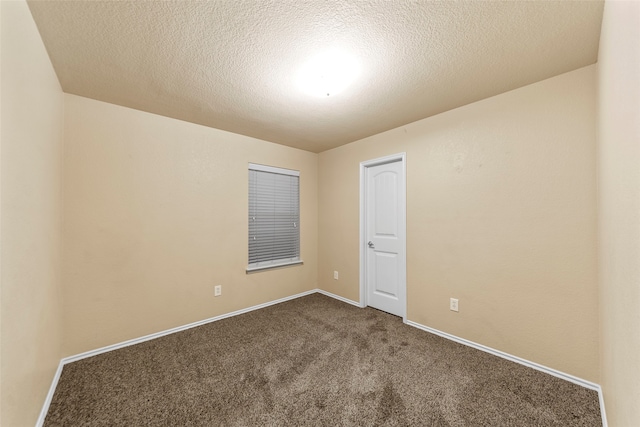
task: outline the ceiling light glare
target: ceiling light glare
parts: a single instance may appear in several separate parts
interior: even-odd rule
[[[310,95],[320,97],[328,97],[336,95],[341,92],[351,84],[359,74],[359,67],[357,61],[352,57],[342,51],[332,50],[318,55],[309,60],[300,70],[298,78],[298,84],[301,90]]]

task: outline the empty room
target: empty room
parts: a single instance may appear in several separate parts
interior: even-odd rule
[[[203,426],[640,426],[640,1],[461,1],[357,0],[67,1],[9,0],[0,2],[0,426],[188,425]]]

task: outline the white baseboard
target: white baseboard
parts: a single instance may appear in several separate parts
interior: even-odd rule
[[[598,385],[598,394],[599,398],[600,408],[602,419],[602,423],[603,427],[608,427],[608,424],[606,416],[605,405],[603,392],[602,388]]]
[[[69,363],[100,354],[140,343],[185,330],[227,318],[239,315],[301,297],[316,293],[316,289],[304,292],[287,297],[253,306],[206,319],[170,329],[111,345],[72,356],[63,359],[64,363]]]
[[[341,296],[337,295],[321,289],[316,289],[316,292],[335,299],[357,307],[362,308],[363,306],[359,303]]]
[[[35,427],[42,427],[47,414],[64,365],[86,358],[140,343],[202,325],[249,312],[315,293],[319,293],[351,305],[362,308],[360,303],[320,289],[315,289],[221,315],[140,337],[71,356],[61,359],[53,379]],[[456,342],[529,367],[598,392],[603,427],[608,427],[601,386],[591,382],[521,358],[423,325],[406,319],[406,324]]]
[[[55,373],[44,403],[36,423],[36,427],[40,427],[44,425],[44,422],[56,388],[61,375],[62,370],[64,364],[62,359],[58,365],[57,369]]]
[[[548,374],[564,380],[598,392],[603,427],[608,427],[607,423],[601,386],[597,384],[534,362],[476,343],[438,330],[412,321],[406,320],[406,324],[455,342],[462,344],[493,355],[531,368]]]

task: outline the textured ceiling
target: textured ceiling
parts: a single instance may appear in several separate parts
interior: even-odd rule
[[[64,91],[75,94],[308,150],[319,152],[596,62],[603,5],[602,1],[457,1],[357,0],[220,0],[212,1],[28,1],[31,10]],[[361,63],[360,78],[342,93],[328,98],[311,97],[301,92],[295,82],[297,70],[312,56],[334,47],[350,53]]]

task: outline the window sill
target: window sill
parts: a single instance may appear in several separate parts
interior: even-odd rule
[[[258,266],[251,266],[246,268],[246,273],[248,274],[264,270],[291,266],[296,265],[303,264],[303,260],[297,260],[295,261],[289,261],[273,264]]]

